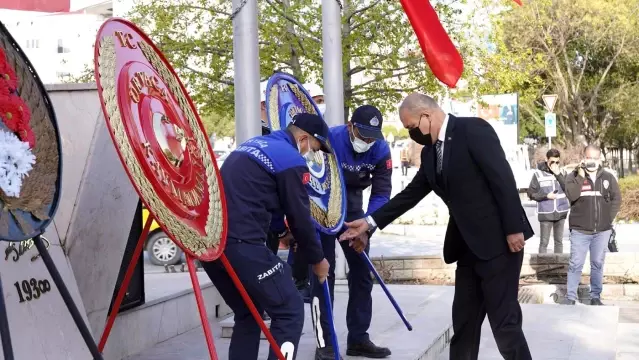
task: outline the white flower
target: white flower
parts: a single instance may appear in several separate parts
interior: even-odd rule
[[[27,142],[22,142],[16,135],[11,132],[5,131],[0,129],[0,187],[7,196],[15,197],[19,197],[21,186],[22,188],[22,180],[32,169],[36,159],[31,151]]]

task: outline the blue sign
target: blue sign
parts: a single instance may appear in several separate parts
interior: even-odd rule
[[[556,113],[546,113],[545,116],[545,132],[547,137],[556,137]]]

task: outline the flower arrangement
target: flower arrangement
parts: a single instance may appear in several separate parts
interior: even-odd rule
[[[7,196],[18,197],[22,186],[22,180],[32,168],[35,163],[35,157],[31,151],[35,146],[36,141],[34,132],[30,125],[31,114],[27,105],[19,95],[17,87],[18,83],[16,73],[6,58],[4,50],[0,47],[0,188]]]

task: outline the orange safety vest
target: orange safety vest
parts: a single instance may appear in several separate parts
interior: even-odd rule
[[[408,161],[408,151],[406,148],[401,151],[400,156],[401,161],[404,162]]]

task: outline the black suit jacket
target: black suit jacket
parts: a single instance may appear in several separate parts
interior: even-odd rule
[[[509,251],[506,239],[507,234],[524,233],[525,240],[533,236],[533,232],[521,203],[513,173],[493,127],[485,120],[478,118],[456,118],[450,114],[447,126],[444,147],[441,181],[442,187],[437,185],[436,176],[436,163],[433,145],[425,146],[421,153],[421,165],[416,175],[408,186],[372,215],[379,228],[383,228],[417,204],[432,190],[443,199],[449,208],[450,219],[447,230],[444,247],[444,259],[448,264],[457,261],[467,247],[478,259],[487,260]]]

